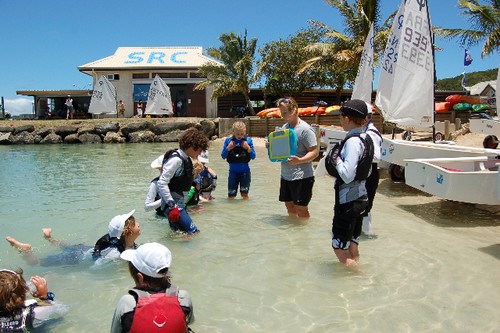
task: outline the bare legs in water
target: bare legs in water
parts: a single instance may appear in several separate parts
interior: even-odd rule
[[[23,243],[10,236],[6,236],[6,241],[10,243],[10,245],[19,250],[25,260],[31,265],[37,265],[39,261],[37,257],[34,254],[32,250],[32,245],[28,243]],[[53,238],[52,233],[52,228],[43,228],[42,231],[44,238],[53,244],[61,247],[65,247],[66,243],[57,239]]]

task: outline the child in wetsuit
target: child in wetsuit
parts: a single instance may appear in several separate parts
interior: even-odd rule
[[[246,126],[242,121],[238,121],[233,124],[232,128],[233,134],[225,139],[221,155],[229,164],[228,187],[228,198],[232,199],[236,197],[239,185],[241,195],[243,199],[249,199],[248,195],[251,181],[251,174],[249,165],[249,161],[255,159],[256,153],[253,144],[252,138],[246,135]]]
[[[22,269],[19,272],[7,269],[0,269],[0,332],[24,332],[42,325],[49,321],[62,317],[68,311],[67,306],[55,301],[55,295],[48,291],[47,282],[44,277],[34,276],[30,278],[31,284],[37,289],[31,291],[22,275]],[[27,300],[26,293],[31,292],[32,296],[40,300]]]

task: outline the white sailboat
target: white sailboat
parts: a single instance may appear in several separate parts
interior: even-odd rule
[[[433,37],[427,1],[414,0],[403,1],[392,27],[391,35],[385,50],[377,93],[376,104],[387,121],[408,129],[430,130],[433,126],[434,104],[434,70]],[[446,199],[464,202],[494,205],[500,204],[500,177],[498,169],[500,150],[475,148],[429,142],[416,142],[401,140],[384,139],[382,146],[382,160],[391,164],[390,172],[393,179],[402,175],[403,169],[406,184],[425,192]]]
[[[88,112],[94,114],[117,114],[116,105],[116,89],[109,81],[105,76],[101,76],[94,84],[93,92],[90,103]]]
[[[366,38],[363,51],[358,69],[357,75],[353,89],[351,99],[357,99],[365,101],[367,103],[371,104],[371,98],[373,87],[374,54],[374,25],[372,21],[370,28],[369,33]]]
[[[146,108],[145,114],[154,115],[165,115],[172,116],[174,115],[170,91],[170,89],[166,83],[157,75],[156,75],[153,81],[150,86]]]

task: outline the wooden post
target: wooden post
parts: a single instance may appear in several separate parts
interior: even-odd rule
[[[450,135],[450,120],[445,120],[444,123],[444,137],[447,141]]]

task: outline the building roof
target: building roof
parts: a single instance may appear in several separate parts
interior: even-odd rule
[[[108,70],[112,69],[116,70],[166,68],[172,69],[181,68],[198,68],[207,62],[211,62],[222,65],[220,62],[203,54],[203,47],[191,47],[188,46],[184,47],[120,47],[116,50],[115,54],[77,67],[82,72],[88,72],[94,70]]]
[[[482,94],[488,86],[488,85],[491,86],[492,89],[496,91],[496,80],[492,80],[490,81],[486,81],[480,82],[472,86],[467,88],[470,92],[470,95],[476,95],[481,96]]]
[[[92,90],[17,90],[15,94],[20,95],[38,97],[54,98],[57,97],[67,97],[68,94],[74,97],[85,96],[92,96]]]

